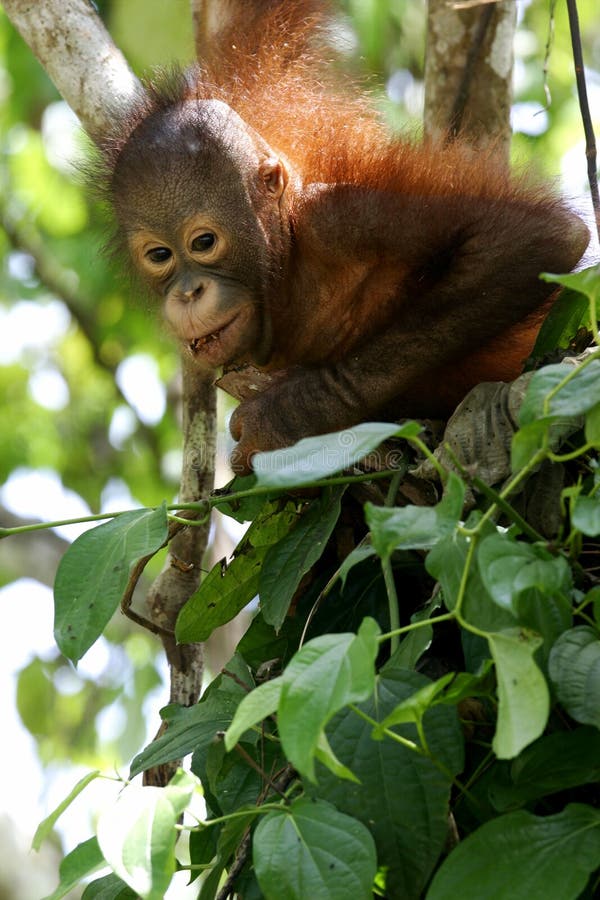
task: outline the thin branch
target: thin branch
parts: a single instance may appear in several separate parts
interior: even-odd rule
[[[40,282],[50,293],[64,304],[89,344],[94,362],[100,369],[108,373],[113,380],[114,389],[121,402],[134,412],[137,424],[137,433],[143,436],[155,458],[159,459],[159,448],[156,431],[142,422],[115,378],[117,366],[107,362],[101,353],[96,333],[96,323],[88,311],[94,304],[82,299],[81,294],[73,289],[71,273],[60,264],[48,251],[42,239],[31,223],[24,220],[17,222],[15,218],[9,211],[4,199],[0,199],[0,226],[5,233],[13,249],[26,253],[33,261],[35,274]]]
[[[249,826],[237,848],[234,859],[229,869],[227,879],[214,900],[227,900],[235,895],[235,884],[250,856],[251,850],[251,831]],[[281,796],[285,794],[286,789],[296,776],[295,770],[289,764],[282,771],[275,781],[266,785],[258,805],[260,806],[268,794],[268,790],[272,789]]]
[[[589,106],[584,66],[578,13],[576,0],[567,0],[567,4],[578,96],[586,143],[587,170],[597,231],[600,239],[600,197],[598,188],[596,142]]]
[[[546,100],[546,105],[550,107],[552,100],[549,84],[549,67],[550,57],[554,41],[555,29],[555,18],[556,4],[557,0],[550,0],[548,31],[545,48],[544,58],[542,72],[543,70],[543,87]]]
[[[0,198],[0,224],[5,232],[14,250],[22,251],[32,259],[36,276],[41,283],[50,293],[64,304],[91,346],[96,363],[106,369],[106,364],[101,360],[95,338],[93,320],[77,292],[73,288],[73,274],[64,269],[57,261],[56,257],[47,252],[43,241],[32,225],[23,218],[19,221],[9,211],[7,202]]]
[[[249,826],[237,849],[234,860],[229,870],[226,881],[214,900],[227,900],[233,896],[235,891],[235,883],[245,866],[250,855],[251,847],[251,832]]]

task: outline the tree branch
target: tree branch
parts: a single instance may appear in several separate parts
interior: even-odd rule
[[[77,115],[90,136],[96,141],[118,117],[126,113],[132,101],[140,89],[139,83],[123,56],[114,44],[91,3],[81,0],[3,0],[3,8],[48,73],[58,90]]]
[[[170,667],[170,702],[189,707],[197,702],[200,694],[203,672],[202,644],[177,644],[174,637],[175,625],[180,610],[199,585],[202,561],[208,540],[210,520],[203,526],[183,527],[172,540],[162,572],[157,576],[148,593],[148,605],[152,622],[159,626],[162,632],[161,637]],[[191,502],[207,496],[213,488],[216,445],[216,398],[212,372],[202,376],[187,360],[183,358],[183,462],[179,498],[180,502]],[[144,776],[144,783],[162,785],[168,782],[180,764],[178,759],[147,771]]]
[[[120,52],[115,46],[91,4],[84,0],[3,0],[4,9],[44,67],[91,137],[97,141],[109,127],[114,127],[114,119],[126,115],[131,104],[142,89]],[[164,569],[150,589],[148,599],[151,621],[160,629],[171,670],[171,701],[187,706],[197,702],[202,678],[202,656],[198,644],[178,646],[172,635],[179,610],[198,586],[201,561],[206,547],[209,525],[204,527],[183,528],[173,539]],[[193,501],[207,495],[213,487],[216,424],[214,387],[212,374],[203,376],[183,362],[183,420],[184,442],[180,498],[182,502]],[[172,766],[147,772],[146,782],[164,785],[172,773]]]

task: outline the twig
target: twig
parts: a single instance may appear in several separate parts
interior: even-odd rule
[[[260,775],[265,785],[265,787],[280,795],[282,799],[286,799],[285,793],[284,789],[280,788],[277,780],[272,780],[261,767],[239,743],[236,744],[234,749],[243,760]]]
[[[247,861],[250,854],[251,844],[251,832],[249,827],[238,847],[236,851],[234,861],[229,870],[227,879],[221,890],[216,896],[215,900],[227,900],[234,895],[235,883],[242,871]],[[283,770],[280,776],[266,786],[266,790],[263,794],[263,798],[267,796],[266,792],[270,788],[283,797],[287,788],[296,776],[296,773],[292,766],[287,765]]]
[[[578,96],[586,143],[587,171],[597,232],[600,239],[600,197],[598,189],[595,136],[590,113],[585,75],[578,13],[576,0],[567,0],[567,4]]]
[[[159,458],[159,449],[156,432],[142,422],[116,380],[116,366],[110,364],[102,356],[95,331],[95,322],[86,310],[94,305],[82,300],[80,293],[74,291],[70,283],[69,273],[47,250],[40,235],[28,221],[17,222],[8,209],[8,204],[4,199],[0,199],[0,226],[4,231],[12,247],[27,254],[33,261],[36,276],[49,293],[63,303],[89,344],[94,362],[100,369],[111,375],[115,392],[123,403],[135,413],[138,433],[143,435],[155,459]]]
[[[555,12],[557,0],[550,0],[548,32],[545,48],[543,66],[543,86],[547,108],[551,105],[552,99],[549,84],[549,62],[554,40],[555,28]]]
[[[162,628],[157,624],[143,618],[132,612],[130,608],[134,592],[140,578],[147,564],[153,557],[155,553],[140,558],[132,568],[120,604],[122,613],[147,629],[156,634],[164,634],[173,637],[173,629],[169,630]],[[165,547],[175,536],[185,526],[179,522],[175,522],[170,524],[167,538],[161,547]]]
[[[229,871],[227,879],[222,888],[216,896],[215,900],[227,900],[231,897],[234,890],[236,880],[241,873],[247,861],[249,855],[251,844],[251,834],[249,827],[237,849],[234,861]]]

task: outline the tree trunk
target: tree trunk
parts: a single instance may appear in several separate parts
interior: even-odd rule
[[[426,137],[450,139],[460,133],[477,148],[492,146],[508,162],[510,139],[510,111],[512,96],[513,43],[516,24],[516,4],[510,0],[482,4],[454,10],[447,0],[429,0],[425,78],[425,104],[424,123]]]

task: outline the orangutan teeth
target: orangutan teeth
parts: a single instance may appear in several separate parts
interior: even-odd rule
[[[198,352],[203,347],[217,339],[220,333],[221,332],[216,332],[211,334],[201,337],[193,339],[189,344],[190,350],[194,353]]]

